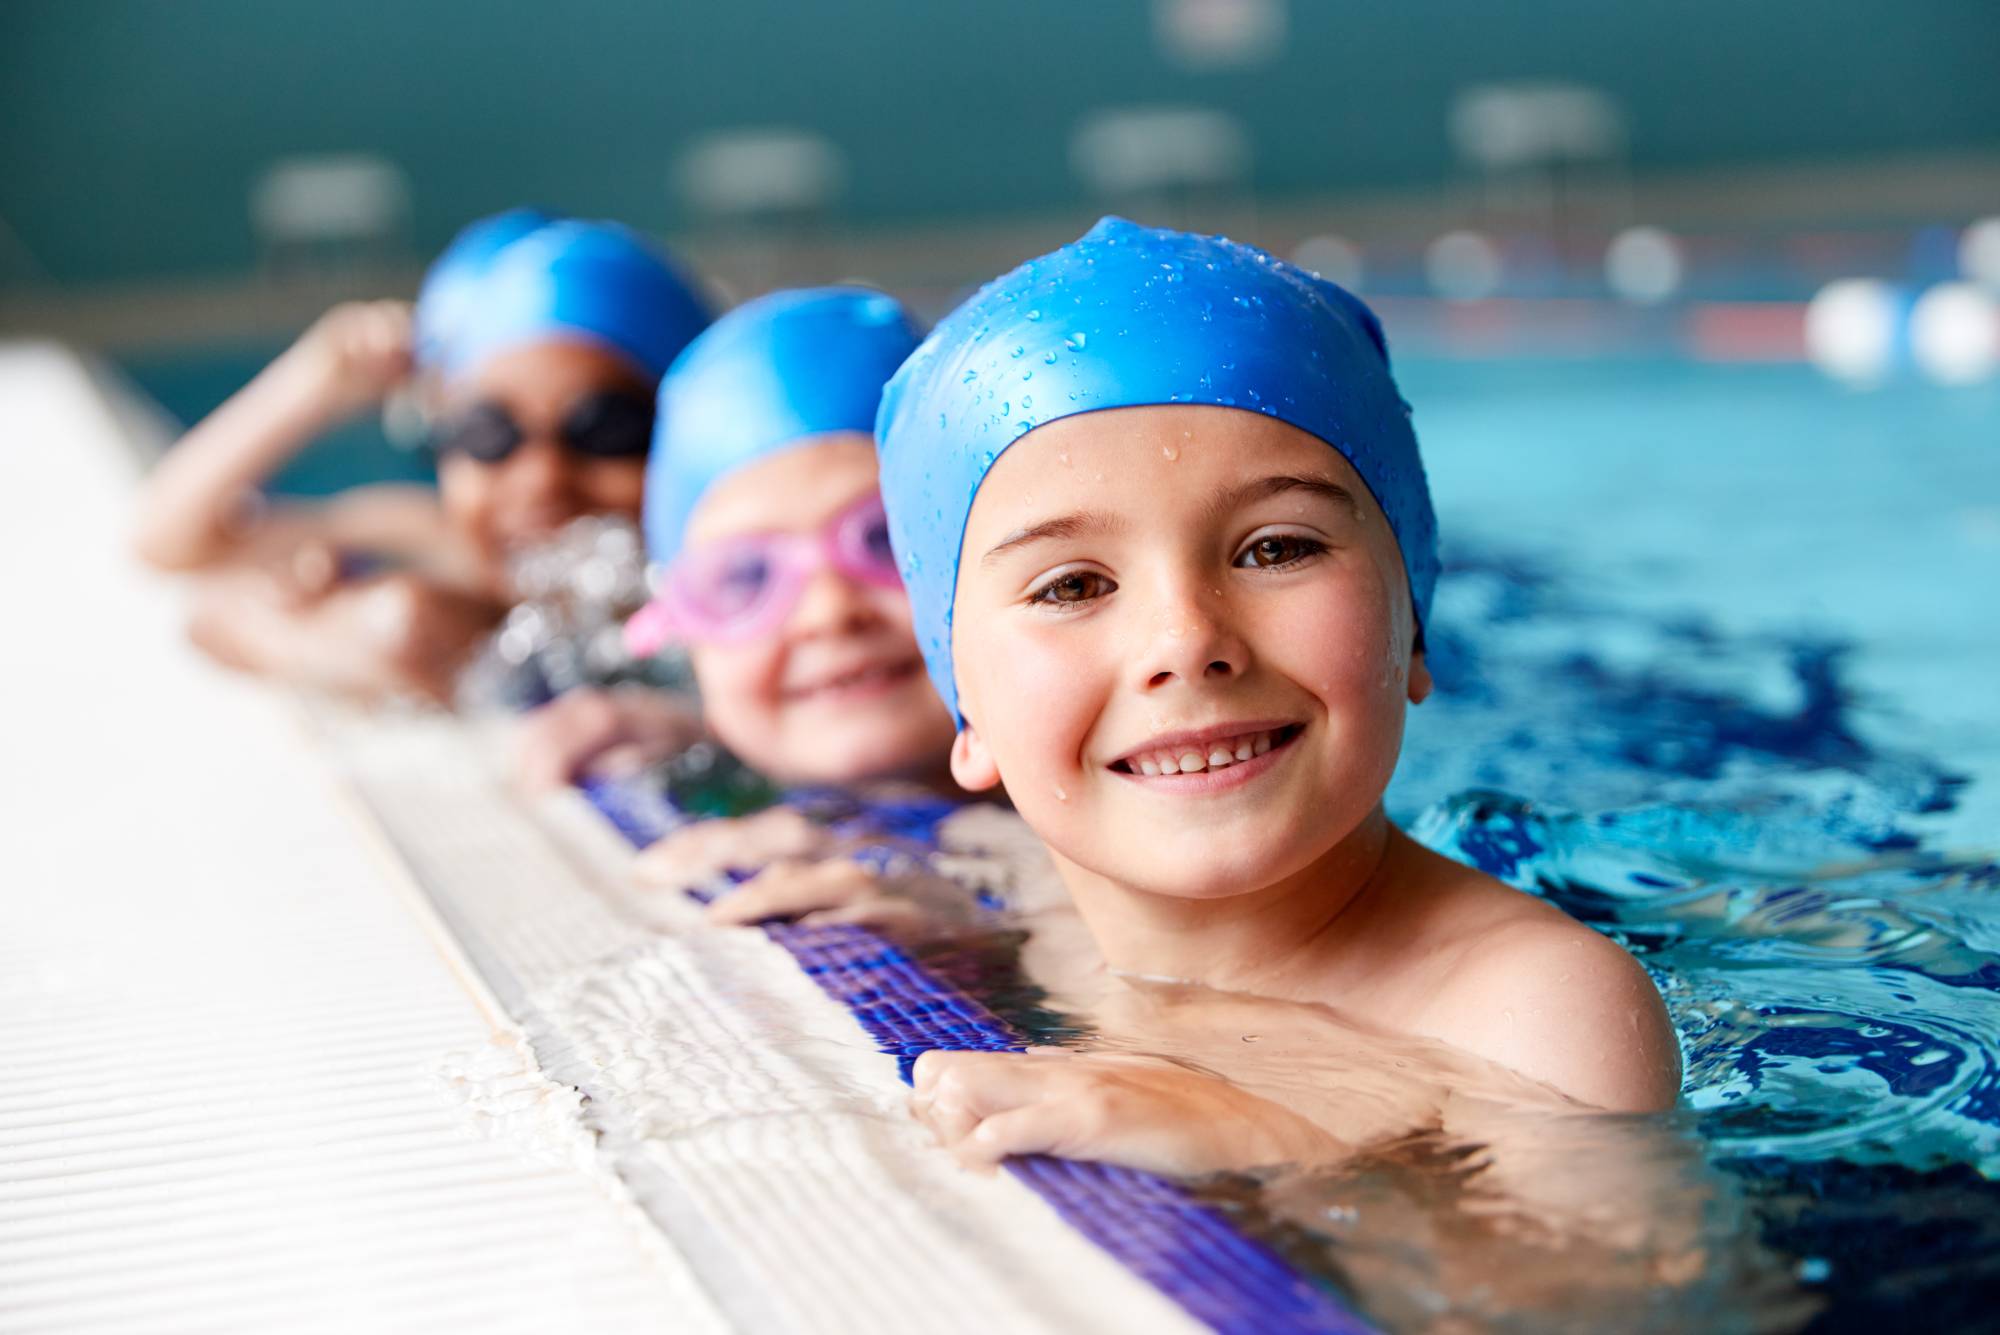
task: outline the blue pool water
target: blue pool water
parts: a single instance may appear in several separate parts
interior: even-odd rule
[[[1440,692],[1415,713],[1390,805],[1422,837],[1624,940],[1659,979],[1687,1051],[1686,1105],[1709,1162],[1735,1180],[1755,1231],[1826,1304],[1813,1328],[1990,1329],[2000,1288],[2000,715],[2000,386],[1950,391],[1909,383],[1856,392],[1800,368],[1510,364],[1414,365],[1406,369],[1448,546],[1434,641]]]

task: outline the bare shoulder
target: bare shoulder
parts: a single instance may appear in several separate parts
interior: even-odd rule
[[[1426,1006],[1421,1027],[1430,1034],[1556,1088],[1579,1102],[1614,1111],[1651,1111],[1669,1107],[1678,1095],[1681,1075],[1678,1045],[1663,1002],[1647,971],[1617,943],[1546,904],[1470,869],[1452,864],[1450,895],[1464,907],[1469,927],[1453,945],[1451,966]]]

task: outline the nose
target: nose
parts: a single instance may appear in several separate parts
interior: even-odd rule
[[[1144,653],[1136,659],[1140,686],[1146,691],[1157,691],[1175,683],[1214,682],[1240,676],[1248,665],[1247,645],[1233,628],[1227,604],[1220,591],[1207,589],[1194,581],[1182,581],[1165,589],[1151,611],[1152,622]]]
[[[518,510],[544,516],[567,518],[576,511],[572,465],[565,450],[554,440],[539,436],[522,442],[502,465],[502,487],[509,503]]]
[[[880,618],[872,592],[830,566],[822,566],[810,576],[787,622],[787,632],[799,638],[851,632],[871,625]]]

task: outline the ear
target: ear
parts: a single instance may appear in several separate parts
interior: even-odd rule
[[[967,791],[985,791],[998,786],[1001,777],[991,753],[974,726],[968,723],[956,735],[951,749],[950,766],[954,780]]]
[[[1431,694],[1434,684],[1428,668],[1424,650],[1420,647],[1414,651],[1410,664],[1407,687],[1408,700],[1413,704],[1420,704]]]

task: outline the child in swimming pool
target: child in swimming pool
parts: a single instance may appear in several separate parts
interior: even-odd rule
[[[1106,961],[1127,976],[1333,1010],[1360,1027],[1444,1042],[1598,1109],[1653,1110],[1678,1092],[1679,1053],[1661,1001],[1643,969],[1616,944],[1541,902],[1419,847],[1386,819],[1381,801],[1401,744],[1404,709],[1430,692],[1422,635],[1437,568],[1434,519],[1414,437],[1373,314],[1347,292],[1248,247],[1107,219],[1081,240],[999,278],[946,319],[886,388],[878,428],[885,498],[929,668],[958,724],[951,769],[968,790],[1000,785],[1044,842]],[[973,1160],[1044,1151],[1176,1172],[1331,1159],[1396,1128],[1344,1120],[1337,1103],[1287,1104],[1177,1063],[1043,1048],[1027,1054],[932,1052],[917,1063],[915,1107],[943,1141]]]
[[[506,557],[584,514],[638,515],[656,384],[667,363],[709,320],[704,304],[653,248],[622,227],[515,210],[472,225],[434,264],[414,310],[399,302],[361,303],[334,308],[243,390],[189,432],[155,469],[143,502],[135,546],[142,558],[162,569],[203,573],[191,630],[198,642],[223,661],[254,672],[365,695],[413,693],[446,700],[459,667],[507,606]],[[267,505],[258,485],[319,432],[381,400],[414,374],[439,419],[439,487],[360,487],[322,505]],[[391,570],[356,574],[357,558],[387,563]]]
[[[882,385],[918,341],[901,306],[883,294],[854,287],[769,294],[730,313],[690,344],[662,382],[655,445],[648,468],[645,522],[648,554],[659,570],[657,598],[633,621],[627,636],[643,652],[674,640],[687,650],[709,729],[736,756],[784,788],[844,788],[889,782],[926,793],[960,795],[948,776],[953,724],[926,677],[889,543],[879,493],[872,427]],[[962,911],[970,898],[930,878],[883,878],[841,852],[840,841],[789,805],[750,818],[701,822],[660,842],[640,856],[641,878],[672,884],[696,883],[724,866],[765,869],[712,909],[713,920],[730,924],[801,915],[886,925]],[[575,738],[605,735],[574,728],[566,757],[547,767],[556,774],[591,764]],[[664,755],[676,743],[613,728],[618,744]],[[618,709],[649,711],[657,698],[628,691]],[[576,709],[558,700],[551,716]]]

